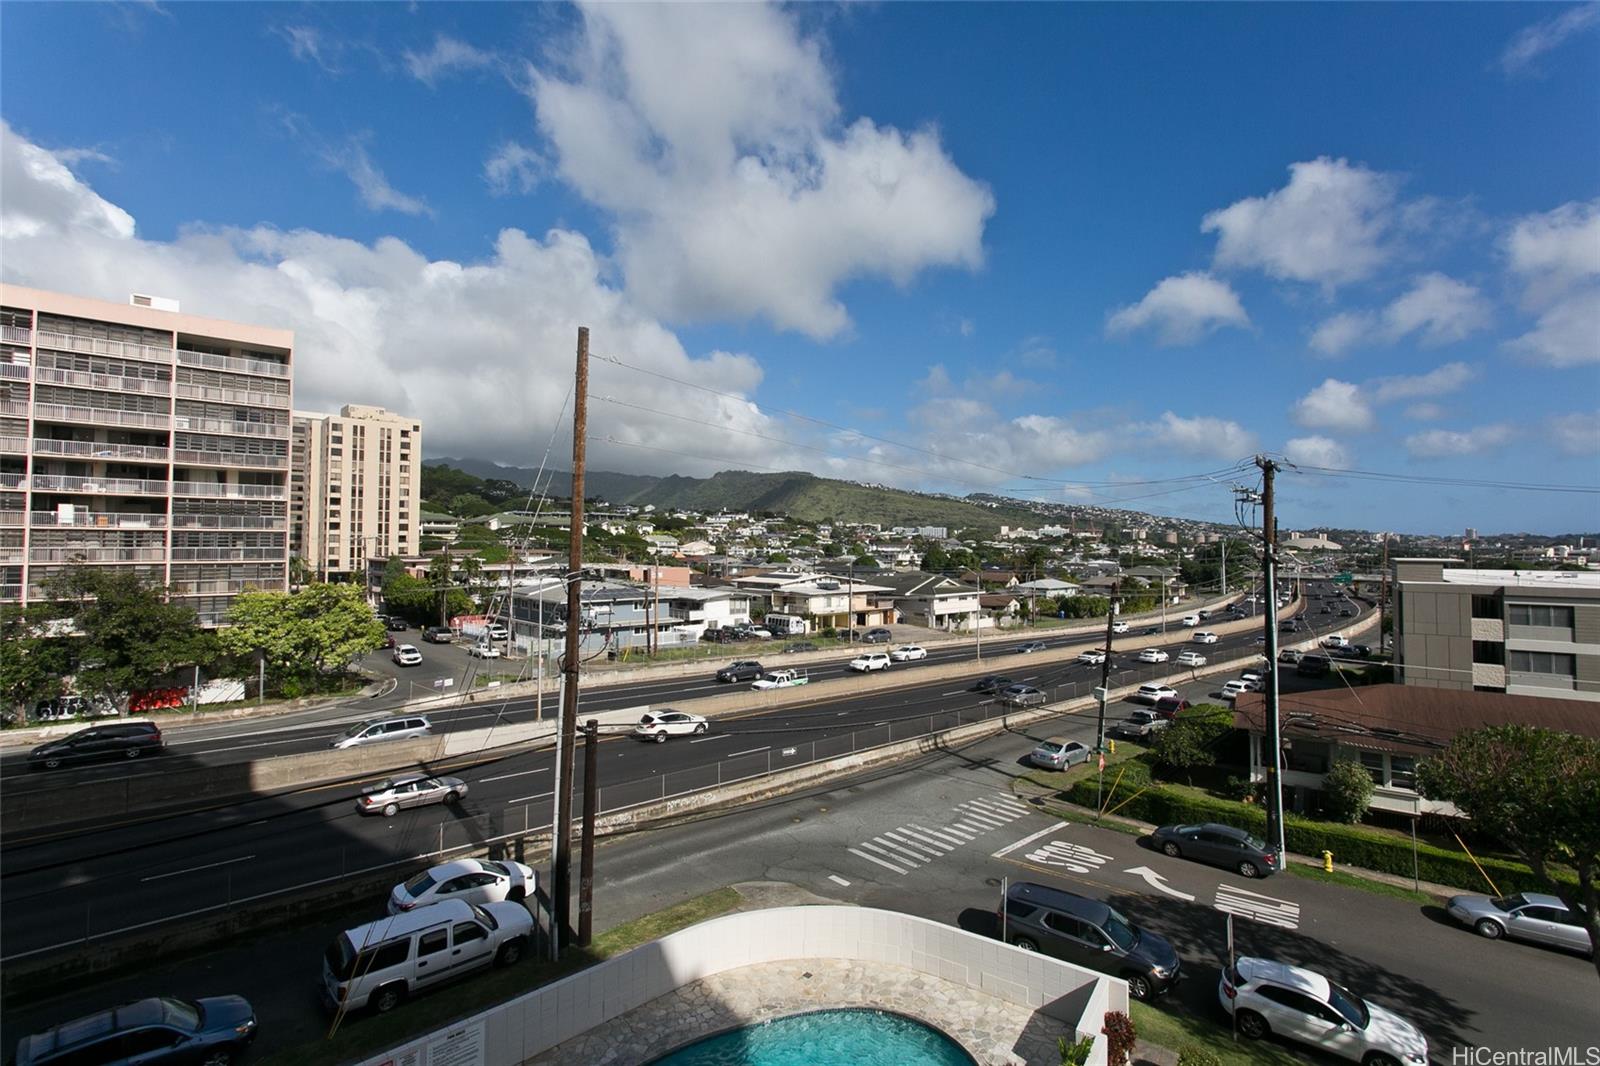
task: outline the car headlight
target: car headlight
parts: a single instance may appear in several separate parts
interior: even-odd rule
[[[1167,967],[1156,966],[1151,968],[1153,976],[1164,979],[1170,976],[1171,972]]]
[[[1416,1066],[1425,1066],[1428,1060],[1426,1052],[1408,1052],[1404,1054],[1404,1060],[1408,1063],[1418,1064]]]

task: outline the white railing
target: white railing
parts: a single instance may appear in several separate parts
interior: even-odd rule
[[[170,396],[171,383],[166,381],[69,370],[47,367],[37,367],[34,371],[36,382],[58,384],[117,392],[161,396]]]
[[[277,579],[266,577],[259,577],[251,579],[207,579],[181,582],[181,586],[175,590],[174,595],[180,597],[188,597],[237,594],[249,588],[268,589],[280,587],[285,575],[278,575]],[[180,583],[175,578],[175,585]]]
[[[95,442],[51,440],[35,438],[33,442],[34,455],[62,455],[83,456],[98,459],[128,459],[167,462],[169,450],[163,447],[126,445]],[[4,447],[4,439],[0,439],[0,448]]]
[[[178,362],[185,365],[202,367],[210,369],[287,378],[290,374],[289,365],[278,363],[189,351],[180,348],[177,352]]]
[[[248,529],[281,530],[287,528],[288,520],[285,516],[186,515],[178,514],[171,516],[171,525],[176,529],[190,528],[211,529]]]
[[[0,510],[0,527],[7,528],[20,527],[24,525],[24,515],[21,510]]]
[[[291,404],[291,397],[286,394],[266,393],[232,389],[218,386],[204,386],[181,382],[176,385],[176,393],[179,397],[214,402],[238,403],[251,406],[288,408]]]
[[[40,329],[37,334],[36,347],[140,359],[170,364],[173,360],[173,351],[169,348],[152,346],[131,342],[112,341],[107,339],[79,337]]]
[[[0,326],[0,340],[13,343],[28,345],[32,345],[32,330],[27,327],[5,326]]]
[[[280,456],[214,451],[203,451],[179,449],[174,452],[174,462],[182,464],[196,464],[233,467],[252,467],[274,469],[286,469],[289,465],[289,457]]]
[[[184,548],[176,547],[171,550],[171,556],[174,562],[275,562],[283,560],[286,553],[284,547],[270,548]]]
[[[43,547],[29,547],[29,558],[32,563],[69,563],[80,560],[86,562],[163,562],[166,548],[160,546],[139,548]]]
[[[20,489],[25,487],[24,483],[26,475],[19,473],[0,473],[0,488],[9,489]]]
[[[29,406],[27,400],[7,399],[0,399],[0,414],[26,416]]]
[[[0,378],[24,381],[29,380],[31,368],[27,362],[2,362],[0,366]]]
[[[178,414],[171,419],[173,428],[183,431],[218,433],[228,435],[241,435],[289,438],[291,429],[288,423],[281,424],[253,422],[242,422]]]
[[[166,429],[171,421],[167,414],[83,407],[54,404],[40,403],[35,405],[35,421],[68,421],[87,422],[98,424]],[[16,413],[26,413],[26,405],[22,404],[22,410]]]
[[[149,494],[166,495],[168,484],[165,480],[155,480],[34,474],[31,478],[31,487],[36,491],[58,491],[106,494]]]
[[[172,485],[173,495],[246,498],[286,498],[286,490],[285,486],[267,485],[250,485],[188,482],[190,481],[175,481]]]
[[[27,438],[15,436],[6,435],[0,437],[0,453],[16,454],[20,455],[27,450]]]
[[[131,512],[91,512],[75,509],[69,515],[59,511],[37,510],[30,512],[29,525],[36,527],[87,527],[161,529],[167,526],[167,516],[163,514],[151,514]]]

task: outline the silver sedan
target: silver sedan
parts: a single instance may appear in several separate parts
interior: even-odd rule
[[[413,774],[393,778],[364,788],[355,805],[360,813],[380,813],[386,817],[392,817],[402,809],[438,803],[454,803],[469,790],[465,781],[455,777],[433,777],[421,774]]]
[[[1029,760],[1036,766],[1054,770],[1065,770],[1078,763],[1089,761],[1090,751],[1086,746],[1076,741],[1070,741],[1062,737],[1051,737],[1039,744],[1029,755]]]
[[[1593,949],[1589,933],[1580,916],[1574,913],[1556,896],[1531,893],[1519,893],[1499,898],[1465,895],[1452,897],[1447,903],[1447,912],[1451,918],[1490,939],[1508,937],[1589,954]]]

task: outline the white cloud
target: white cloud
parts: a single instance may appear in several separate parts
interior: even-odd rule
[[[1321,322],[1310,338],[1310,347],[1326,355],[1335,356],[1342,355],[1350,348],[1362,342],[1370,335],[1374,325],[1373,315],[1366,312],[1340,312]]]
[[[76,178],[57,156],[14,133],[9,124],[0,119],[0,188],[4,188],[3,211],[0,215],[0,237],[9,240],[54,234],[59,236],[85,231],[113,238],[131,238],[135,231],[134,220],[128,213],[100,197]]]
[[[1376,403],[1386,403],[1404,399],[1430,398],[1456,391],[1473,379],[1477,375],[1475,369],[1466,363],[1452,362],[1441,366],[1430,372],[1420,375],[1381,377],[1367,384]]]
[[[1043,335],[1029,335],[1020,341],[1017,348],[1017,358],[1023,365],[1038,368],[1052,368],[1056,365],[1057,355],[1050,337]]]
[[[1407,406],[1404,410],[1405,417],[1417,421],[1435,421],[1443,417],[1445,413],[1444,409],[1441,405],[1430,402],[1421,402]]]
[[[1523,307],[1537,316],[1533,330],[1507,343],[1507,348],[1532,360],[1556,367],[1569,367],[1600,362],[1600,199],[1586,203],[1569,203],[1547,213],[1530,215],[1516,221],[1505,242],[1510,267],[1524,284]]]
[[[1300,466],[1342,469],[1348,469],[1350,465],[1350,456],[1343,444],[1324,436],[1314,435],[1289,440],[1285,446],[1284,453],[1289,462]]]
[[[1557,303],[1539,317],[1536,327],[1526,334],[1508,343],[1509,349],[1558,369],[1600,362],[1600,286],[1574,292]]]
[[[931,266],[980,267],[982,228],[996,205],[988,188],[963,174],[943,150],[935,129],[904,133],[861,118],[840,129],[840,108],[819,41],[801,35],[793,15],[779,8],[753,5],[595,5],[583,8],[583,28],[567,71],[532,70],[531,89],[539,127],[553,147],[558,172],[578,193],[615,216],[617,254],[631,295],[656,312],[685,320],[764,317],[777,327],[828,338],[847,328],[850,319],[835,290],[848,279],[883,278],[904,286]]]
[[[294,59],[313,62],[325,72],[334,74],[339,73],[334,56],[340,49],[338,45],[330,41],[316,27],[305,25],[285,25],[276,27],[275,32],[287,42]]]
[[[1367,278],[1392,257],[1390,234],[1397,224],[1397,183],[1394,178],[1338,158],[1320,157],[1316,160],[1291,164],[1289,184],[1262,197],[1247,198],[1203,217],[1201,232],[1217,232],[1216,265],[1221,268],[1256,268],[1273,278],[1316,283],[1328,288]]]
[[[1122,308],[1109,315],[1106,332],[1116,337],[1147,328],[1155,328],[1159,343],[1166,345],[1189,344],[1224,326],[1249,327],[1250,321],[1237,295],[1228,284],[1204,272],[1192,272],[1165,278],[1137,303]]]
[[[1207,416],[1183,418],[1168,410],[1152,430],[1152,441],[1158,446],[1184,456],[1199,456],[1235,459],[1256,451],[1257,437],[1234,421]]]
[[[1582,412],[1553,417],[1547,423],[1549,434],[1558,451],[1565,455],[1591,459],[1600,456],[1600,409],[1592,412]]]
[[[1538,57],[1562,44],[1571,37],[1600,24],[1600,3],[1589,2],[1563,11],[1524,28],[1514,36],[1500,56],[1501,69],[1509,76],[1525,72]]]
[[[1350,432],[1360,432],[1372,429],[1376,421],[1369,401],[1358,385],[1330,378],[1326,380],[1294,404],[1291,414],[1296,422],[1308,428]]]
[[[1412,458],[1425,459],[1467,456],[1479,454],[1499,447],[1509,442],[1513,435],[1509,425],[1498,424],[1483,426],[1464,431],[1432,430],[1412,435],[1405,439],[1404,444]]]
[[[432,209],[422,199],[400,192],[391,185],[381,169],[372,160],[367,147],[371,139],[370,132],[356,133],[339,142],[324,139],[303,116],[290,112],[280,112],[277,117],[282,128],[327,167],[343,174],[354,184],[363,204],[372,210],[393,210],[412,215],[433,215]]]
[[[412,76],[432,88],[440,76],[462,71],[482,69],[491,66],[495,61],[493,55],[455,38],[440,34],[435,39],[431,49],[425,52],[405,51],[402,57],[405,67]]]
[[[540,154],[525,145],[509,141],[501,144],[489,155],[484,166],[484,175],[492,193],[499,195],[514,193],[528,194],[533,191],[543,177],[547,169],[547,163]]]
[[[975,322],[970,318],[962,317],[958,323],[958,331],[961,336],[970,338],[975,334],[976,330]]]
[[[1378,342],[1392,344],[1411,334],[1420,332],[1423,346],[1432,346],[1461,340],[1488,326],[1490,321],[1489,305],[1477,288],[1438,273],[1428,273],[1415,279],[1410,289],[1392,302],[1379,315],[1368,312],[1343,312],[1325,320],[1312,335],[1311,346],[1327,355],[1339,355],[1358,344]]]

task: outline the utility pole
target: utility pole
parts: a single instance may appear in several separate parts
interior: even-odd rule
[[[565,648],[562,664],[563,684],[558,728],[557,777],[555,793],[552,853],[553,939],[557,956],[569,937],[571,882],[570,860],[572,817],[571,806],[574,772],[581,650],[581,575],[582,571],[584,472],[585,468],[589,328],[580,326],[578,333],[574,394],[572,480],[566,614]]]
[[[1227,541],[1225,537],[1220,543],[1221,552],[1220,585],[1221,583],[1220,595],[1227,596],[1226,544],[1227,546]]]
[[[594,832],[597,796],[597,772],[598,721],[590,718],[585,724],[585,763],[584,802],[580,856],[579,917],[577,944],[586,946],[591,942],[592,928],[592,893],[594,869]]]
[[[1105,731],[1105,715],[1107,703],[1113,639],[1113,624],[1117,614],[1118,598],[1114,595],[1109,600],[1101,681],[1098,691],[1097,740],[1095,751],[1097,762],[1097,793],[1096,818],[1103,803],[1103,782]]]
[[[1267,798],[1267,829],[1268,845],[1276,850],[1276,868],[1280,871],[1286,868],[1281,769],[1283,762],[1278,679],[1278,623],[1276,617],[1276,528],[1274,480],[1278,465],[1264,456],[1257,456],[1255,462],[1262,472],[1263,564],[1265,583],[1265,601],[1271,608],[1266,612],[1265,643],[1267,662],[1265,673],[1268,683],[1264,696],[1267,729],[1270,753]]]

